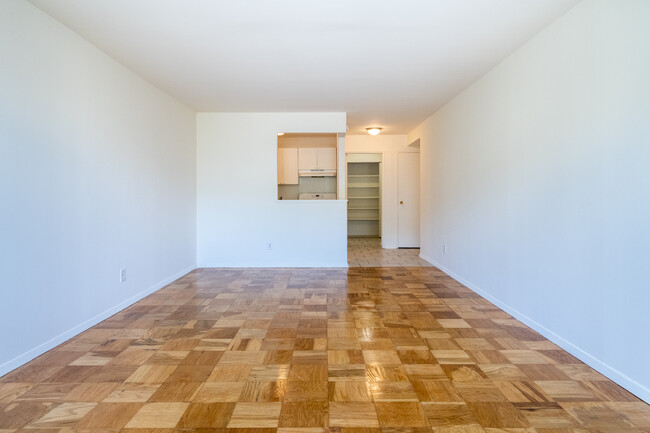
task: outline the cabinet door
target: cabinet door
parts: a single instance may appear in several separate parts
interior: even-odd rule
[[[336,148],[318,148],[318,168],[323,169],[336,170],[337,168]]]
[[[298,166],[300,170],[318,169],[318,149],[314,148],[298,148]]]
[[[281,149],[284,151],[283,160],[283,184],[299,184],[298,169],[298,149],[294,148],[288,148],[286,149]]]

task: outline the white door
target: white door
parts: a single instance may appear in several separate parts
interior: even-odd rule
[[[419,153],[398,153],[398,195],[399,207],[398,216],[398,244],[399,248],[420,247],[420,227],[419,220],[420,216],[419,205]]]

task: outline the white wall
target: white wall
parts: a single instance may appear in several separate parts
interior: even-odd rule
[[[382,153],[382,217],[382,248],[398,248],[398,153],[405,152],[419,152],[419,147],[408,146],[407,135],[384,135],[373,136],[367,135],[346,135],[346,153]]]
[[[0,240],[0,376],[192,269],[195,263],[195,115],[192,111],[151,86],[69,30],[25,1],[0,1]],[[119,269],[127,268],[127,281],[119,284]]]
[[[578,5],[413,131],[409,139],[421,138],[422,166],[422,255],[490,299],[645,400],[650,401],[649,339],[650,319],[650,289],[647,276],[650,260],[650,54],[650,1],[593,0]],[[447,244],[447,254],[442,253],[443,244]]]
[[[197,241],[199,266],[206,267],[347,266],[346,200],[302,201],[277,201],[277,132],[293,132],[338,133],[346,130],[346,113],[197,113]]]

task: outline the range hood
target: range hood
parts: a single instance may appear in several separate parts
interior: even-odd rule
[[[303,169],[299,170],[299,177],[313,177],[336,176],[337,172],[336,169]]]

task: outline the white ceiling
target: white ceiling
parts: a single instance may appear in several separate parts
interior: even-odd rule
[[[579,1],[576,0],[166,0],[30,0],[37,6],[149,81],[197,111],[277,112],[288,111],[346,111],[351,133],[361,133],[366,126],[380,125],[387,134],[405,134]]]

